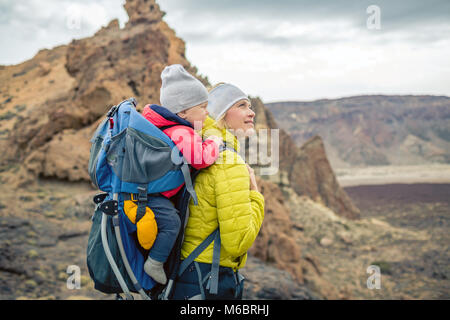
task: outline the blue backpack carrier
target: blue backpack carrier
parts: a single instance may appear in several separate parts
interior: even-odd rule
[[[197,204],[197,199],[193,186],[188,165],[177,148],[167,135],[141,115],[135,108],[137,103],[133,97],[111,108],[106,117],[101,123],[92,137],[88,171],[94,185],[103,192],[93,197],[96,208],[92,220],[93,222],[89,236],[87,252],[87,266],[96,289],[105,293],[124,293],[126,299],[132,299],[130,292],[138,293],[145,299],[149,299],[153,293],[161,293],[161,286],[145,273],[143,266],[148,253],[140,246],[136,239],[136,224],[131,222],[124,212],[123,207],[124,199],[131,194],[138,202],[137,216],[146,212],[147,197],[165,191],[173,189],[185,182],[185,187],[180,191],[176,206],[179,211],[182,227],[185,223],[185,214],[190,198]],[[170,279],[175,278],[184,229],[179,235],[174,247],[165,267]]]
[[[176,146],[167,135],[136,111],[137,102],[133,97],[111,108],[93,135],[88,169],[92,182],[102,193],[97,194],[93,200],[96,205],[88,241],[87,254],[87,266],[96,289],[104,293],[116,294],[118,299],[123,299],[120,293],[125,293],[125,299],[133,299],[131,292],[140,294],[143,299],[171,299],[177,279],[195,259],[203,251],[213,242],[214,253],[208,287],[209,293],[217,295],[220,257],[220,234],[218,228],[213,232],[184,260],[180,261],[180,253],[189,212],[188,208],[191,198],[197,206],[197,197],[194,190],[193,182],[200,170],[193,170],[192,174],[186,161]],[[182,227],[178,234],[175,244],[164,266],[168,281],[168,285],[160,285],[145,273],[143,266],[148,254],[140,245],[136,238],[136,223],[145,214],[148,197],[176,188],[184,182],[184,186],[174,199]],[[124,200],[137,198],[137,210],[135,224],[130,220],[124,211]],[[227,149],[236,152],[224,144],[219,151]]]

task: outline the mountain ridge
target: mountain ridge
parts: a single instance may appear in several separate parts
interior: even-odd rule
[[[331,163],[334,168],[354,166],[381,165],[407,165],[433,163],[450,163],[450,98],[445,96],[421,95],[361,95],[336,99],[326,99],[304,102],[289,102],[267,103],[267,107],[273,114],[277,122],[283,121],[286,130],[293,138],[298,146],[314,135],[320,135],[323,139]]]

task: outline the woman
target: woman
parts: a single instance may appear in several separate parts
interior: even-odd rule
[[[183,272],[176,281],[173,299],[242,299],[243,281],[237,270],[245,266],[248,251],[257,237],[264,217],[264,197],[258,190],[254,172],[238,154],[240,147],[236,136],[248,136],[254,133],[254,113],[247,95],[231,84],[219,84],[210,91],[207,109],[210,115],[206,120],[203,130],[204,138],[210,135],[216,135],[222,138],[226,146],[216,163],[200,172],[195,179],[195,189],[198,199],[197,207],[191,200],[189,207],[189,217],[186,228],[181,254]],[[190,263],[189,255],[208,238],[214,240]],[[214,260],[220,265],[216,271]],[[220,247],[220,261],[218,254]]]

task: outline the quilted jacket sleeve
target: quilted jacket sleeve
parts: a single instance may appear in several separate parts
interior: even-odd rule
[[[261,227],[264,216],[264,198],[262,194],[257,191],[250,190],[249,174],[244,162],[234,164],[222,164],[217,166],[218,170],[216,177],[215,189],[218,220],[220,229],[222,248],[231,255],[237,258],[246,253],[252,245],[256,238]]]

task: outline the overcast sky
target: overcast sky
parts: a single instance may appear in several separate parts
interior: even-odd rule
[[[327,0],[225,0],[159,0],[160,8],[167,13],[164,18],[180,37],[186,41],[187,57],[212,84],[222,81],[234,83],[250,95],[259,96],[266,102],[293,100],[309,100],[367,94],[421,94],[450,95],[450,0],[444,0]],[[128,18],[123,7],[124,0],[19,0],[0,0],[0,64],[16,64],[31,58],[41,49],[69,43],[71,39],[91,36],[103,25],[116,17],[124,25]]]

